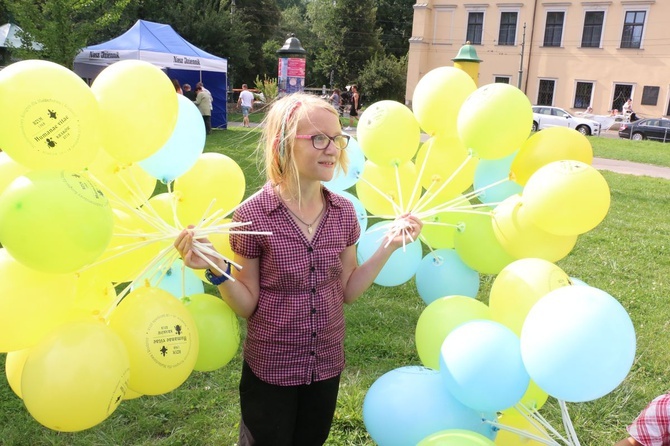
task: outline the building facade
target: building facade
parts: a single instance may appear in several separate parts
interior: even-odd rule
[[[552,105],[574,112],[581,112],[592,106],[594,114],[607,114],[613,109],[621,110],[623,103],[629,98],[633,98],[633,110],[642,117],[670,116],[670,0],[553,1],[545,0],[483,2],[444,0],[420,0],[414,6],[413,34],[410,43],[406,98],[410,106],[415,86],[425,73],[440,66],[451,66],[460,48],[467,42],[474,45],[480,60],[478,86],[501,81],[521,88],[534,105]]]

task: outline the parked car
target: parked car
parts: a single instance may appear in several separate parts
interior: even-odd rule
[[[619,134],[620,138],[636,140],[643,140],[647,139],[664,142],[670,142],[670,119],[660,118],[646,118],[630,123],[623,123],[619,129]]]
[[[601,124],[594,120],[575,116],[563,109],[557,107],[547,106],[533,106],[533,121],[532,130],[537,131],[546,128],[560,126],[571,128],[576,130],[586,136],[594,135],[599,136],[601,129]]]

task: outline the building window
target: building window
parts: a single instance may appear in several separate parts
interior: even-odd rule
[[[588,11],[585,15],[583,33],[581,47],[590,47],[599,48],[601,40],[604,18],[604,11]]]
[[[644,86],[642,96],[641,105],[647,105],[656,106],[658,102],[658,99],[660,91],[660,87],[656,86]]]
[[[540,105],[553,106],[555,82],[554,80],[540,79],[539,86],[537,101],[536,105]]]
[[[500,26],[498,42],[499,45],[515,45],[516,28],[517,24],[517,20],[518,12],[502,12]]]
[[[545,29],[544,41],[543,45],[547,47],[561,47],[562,33],[565,12],[548,12],[547,15]]]
[[[621,48],[640,48],[641,46],[643,32],[646,13],[645,11],[626,11],[621,43]]]
[[[622,105],[626,102],[628,98],[632,98],[633,86],[630,84],[614,84],[614,92],[612,104],[612,109],[617,109],[618,111],[622,111]]]
[[[593,83],[589,82],[577,82],[575,91],[574,108],[579,109],[587,109],[591,105],[591,101],[593,90]]]
[[[482,43],[483,24],[484,12],[470,12],[468,16],[468,22],[466,40],[472,44],[481,45]]]
[[[499,83],[510,84],[510,77],[508,76],[495,76],[494,81],[494,83]]]

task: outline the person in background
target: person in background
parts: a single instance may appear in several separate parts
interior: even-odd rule
[[[252,109],[254,100],[254,96],[252,92],[248,90],[247,84],[242,84],[242,90],[239,96],[237,106],[241,107],[243,118],[243,127],[250,127],[249,114]]]
[[[182,86],[183,91],[183,95],[192,101],[196,101],[196,92],[191,89],[191,85],[187,83]]]
[[[205,88],[203,83],[202,82],[198,82],[196,85],[196,91],[198,87],[199,87],[205,92],[208,94],[211,100],[211,109],[213,112],[213,102],[214,104],[213,96],[209,90]]]
[[[198,108],[201,113],[204,122],[207,135],[211,134],[211,128],[212,98],[210,93],[201,86],[196,86],[196,99],[194,103]]]
[[[183,92],[179,82],[176,78],[172,78],[171,80],[177,94],[183,94]]]
[[[349,126],[344,129],[347,130],[351,130],[353,127],[353,122],[355,119],[358,123],[358,111],[360,108],[360,96],[356,85],[352,85],[351,88],[352,91],[351,96],[351,103],[349,115]]]
[[[267,184],[234,212],[233,221],[250,223],[243,231],[271,232],[271,236],[230,232],[230,245],[235,255],[234,262],[242,267],[231,271],[231,264],[216,256],[194,250],[193,225],[181,232],[174,244],[187,267],[198,269],[210,268],[204,274],[218,289],[225,302],[240,316],[247,319],[247,332],[243,352],[244,359],[239,389],[241,410],[239,446],[321,446],[328,437],[336,406],[340,377],[345,365],[344,348],[345,325],[343,304],[354,303],[371,284],[393,252],[419,236],[423,223],[412,215],[402,215],[392,223],[402,230],[388,232],[376,252],[359,266],[356,255],[356,245],[360,232],[355,209],[350,201],[328,190],[322,183],[330,181],[339,169],[346,171],[348,164],[346,148],[351,137],[342,134],[338,113],[329,103],[314,95],[294,93],[276,101],[266,115],[258,151],[265,161]],[[224,272],[236,280],[230,281]]]
[[[644,409],[627,429],[630,436],[626,439],[619,441],[615,446],[670,446],[670,393],[659,396],[651,401],[648,406]]]
[[[341,107],[342,101],[342,99],[340,93],[340,89],[336,88],[333,91],[333,92],[329,98],[330,101],[332,106],[337,110],[341,117],[342,113]]]

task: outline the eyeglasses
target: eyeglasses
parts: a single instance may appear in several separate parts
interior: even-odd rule
[[[345,149],[348,145],[350,137],[349,135],[337,135],[333,137],[323,134],[317,134],[313,135],[296,135],[296,139],[311,139],[313,147],[318,150],[325,150],[332,140],[334,145],[337,149],[341,150]]]

